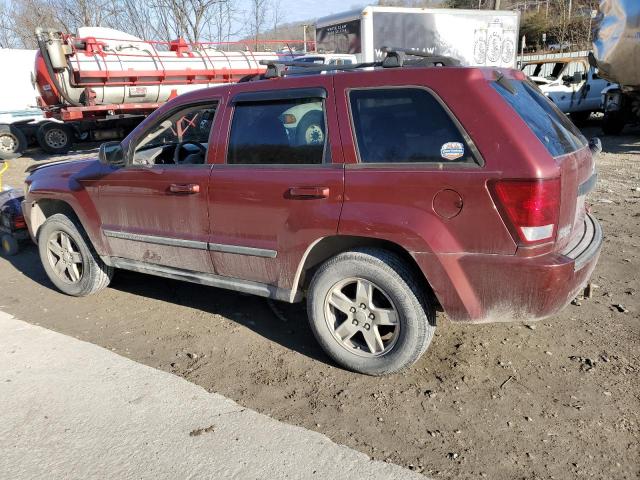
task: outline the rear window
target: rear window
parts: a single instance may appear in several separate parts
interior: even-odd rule
[[[529,127],[546,148],[552,156],[556,157],[574,152],[587,145],[586,139],[565,114],[560,111],[557,107],[534,86],[527,81],[521,81],[509,80],[506,86],[497,81],[492,84],[496,90],[510,105]],[[511,86],[513,91],[508,90],[507,86]]]

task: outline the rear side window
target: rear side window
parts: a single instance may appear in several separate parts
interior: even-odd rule
[[[465,138],[448,113],[436,98],[426,90],[418,88],[385,88],[381,89],[352,90],[349,94],[353,123],[361,163],[465,163],[474,162],[474,157]]]
[[[323,99],[294,99],[273,101],[240,103],[236,105],[232,122],[227,161],[228,164],[321,164],[323,161],[326,139],[324,104]]]
[[[493,86],[496,90],[518,114],[542,143],[553,157],[564,155],[580,149],[587,145],[586,139],[567,117],[546,97],[534,86],[527,81],[508,80],[505,86],[499,82],[493,82]]]

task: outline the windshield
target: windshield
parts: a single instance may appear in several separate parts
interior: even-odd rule
[[[324,58],[322,57],[300,57],[295,59],[294,58],[294,62],[298,63],[304,63],[323,64],[324,62]]]
[[[531,77],[542,77],[550,80],[554,80],[558,79],[566,64],[565,62],[545,62],[541,63],[534,63],[525,65],[522,69],[525,74]]]
[[[498,81],[492,83],[493,88],[505,99],[543,144],[552,156],[556,157],[577,151],[587,145],[586,139],[565,114],[560,111],[550,100],[541,93],[537,87],[528,80],[522,81],[508,80],[507,85]]]

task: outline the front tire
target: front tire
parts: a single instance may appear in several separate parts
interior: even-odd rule
[[[323,116],[321,112],[308,112],[300,121],[296,129],[296,139],[297,145],[303,146],[306,145],[322,145],[325,141],[325,136]]]
[[[604,114],[601,127],[603,132],[607,135],[619,135],[622,131],[625,125],[626,121],[624,113],[620,111],[611,111]]]
[[[570,113],[570,117],[573,122],[576,126],[582,126],[586,125],[586,124],[590,118],[591,114],[591,111],[581,111],[577,112],[574,112]]]
[[[113,275],[113,268],[106,265],[95,252],[83,228],[75,221],[63,214],[55,214],[45,221],[38,233],[38,249],[43,266],[50,280],[63,293],[74,296],[86,296],[97,292],[107,287]]]
[[[383,375],[397,372],[413,364],[429,346],[435,330],[435,310],[413,272],[409,269],[404,261],[395,254],[381,249],[367,248],[347,252],[337,255],[320,266],[311,282],[307,303],[308,314],[311,328],[317,340],[328,355],[337,363],[350,370],[370,375]]]

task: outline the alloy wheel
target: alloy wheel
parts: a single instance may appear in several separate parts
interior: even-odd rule
[[[367,357],[376,357],[384,355],[393,348],[399,336],[400,330],[400,320],[398,310],[383,289],[371,281],[361,278],[348,278],[337,283],[330,289],[325,299],[324,311],[327,325],[336,341],[344,348],[357,355]]]
[[[57,276],[66,283],[77,283],[82,279],[83,271],[83,259],[78,247],[71,237],[66,233],[62,231],[56,231],[50,237],[47,244],[47,254],[50,265]]]

